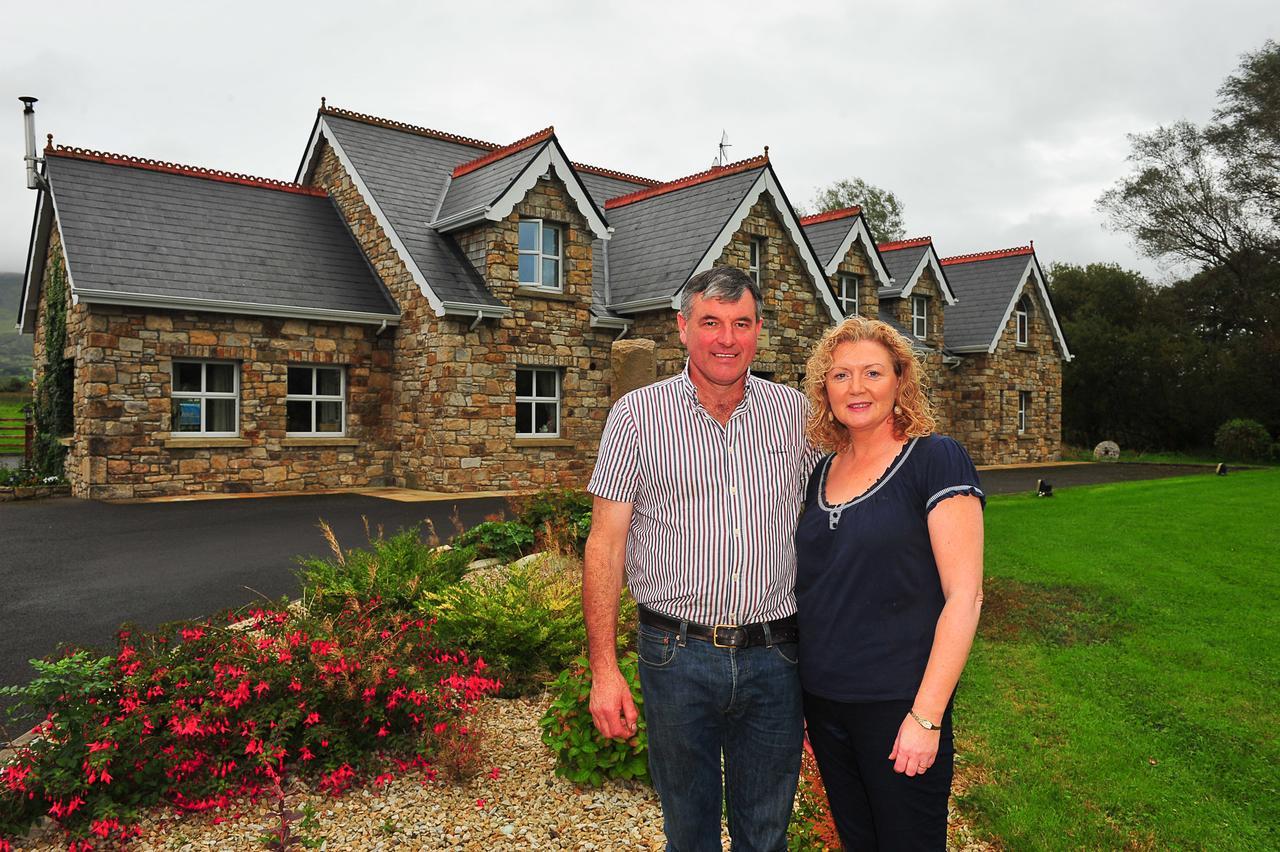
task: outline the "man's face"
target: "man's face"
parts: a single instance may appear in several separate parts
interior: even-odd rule
[[[730,387],[742,381],[755,355],[758,336],[762,328],[762,322],[756,318],[756,305],[754,297],[745,291],[738,301],[730,302],[714,299],[706,299],[700,294],[693,295],[688,318],[681,314],[677,316],[680,338],[689,353],[690,371],[694,379],[722,387]]]

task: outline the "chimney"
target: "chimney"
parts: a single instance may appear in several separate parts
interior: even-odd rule
[[[33,105],[39,99],[29,96],[23,96],[19,98],[24,104],[25,146],[25,159],[27,175],[27,188],[32,189],[40,189],[43,185],[43,179],[37,170],[37,164],[41,162],[36,155]]]

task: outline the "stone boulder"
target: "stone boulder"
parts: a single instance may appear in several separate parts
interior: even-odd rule
[[[1099,443],[1094,447],[1093,454],[1096,459],[1102,461],[1118,461],[1120,456],[1120,449],[1117,443],[1107,440]]]

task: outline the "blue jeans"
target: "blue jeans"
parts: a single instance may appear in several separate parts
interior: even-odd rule
[[[721,849],[721,787],[725,791],[729,832],[734,852],[773,852],[787,849],[786,835],[799,773],[803,738],[802,696],[796,666],[796,644],[788,643],[742,649],[718,648],[711,643],[643,625],[639,629],[640,676],[648,734],[650,771],[662,805],[668,852],[701,852]]]

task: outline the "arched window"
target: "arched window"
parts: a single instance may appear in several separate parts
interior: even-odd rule
[[[1015,309],[1016,331],[1016,341],[1017,345],[1027,345],[1029,342],[1029,307],[1027,297],[1022,297],[1017,303]]]

